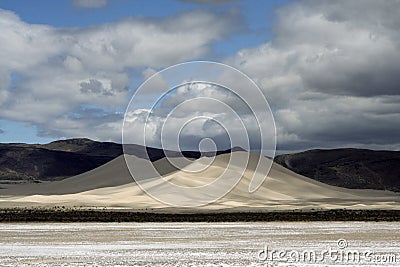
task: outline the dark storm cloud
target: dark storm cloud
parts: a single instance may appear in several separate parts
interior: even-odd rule
[[[80,88],[81,92],[86,93],[90,93],[101,94],[106,96],[109,95],[109,96],[113,95],[112,91],[108,90],[105,87],[104,89],[103,83],[95,79],[91,79],[87,82],[81,82],[80,84]]]
[[[244,48],[225,62],[238,68],[255,80],[269,101],[276,120],[279,148],[289,150],[323,147],[355,146],[390,149],[400,148],[400,32],[400,1],[353,0],[349,1],[306,1],[289,2],[278,10],[275,23],[271,26],[273,36],[271,40],[257,47]],[[83,29],[58,29],[43,25],[33,25],[23,22],[13,13],[0,10],[0,57],[0,116],[9,120],[26,121],[38,126],[43,133],[55,136],[84,136],[106,140],[111,138],[118,139],[121,131],[122,114],[115,111],[126,105],[128,97],[127,90],[131,79],[129,70],[147,68],[143,73],[147,77],[160,68],[183,61],[201,58],[211,54],[213,42],[227,38],[245,27],[240,14],[199,11],[190,11],[161,19],[144,19],[134,18]],[[212,90],[197,92],[186,92],[176,95],[166,103],[203,95],[222,99],[235,106],[229,95]],[[220,133],[199,127],[197,132],[189,132],[183,142],[189,145],[194,136],[215,136],[223,141]],[[154,133],[158,133],[166,115],[162,109],[149,124]],[[185,118],[197,110],[197,106],[191,106],[173,118],[172,124],[181,125]],[[139,127],[148,113],[148,109],[135,110],[130,115],[135,122],[134,128]],[[181,0],[187,2],[202,4],[221,4],[235,1]],[[14,90],[8,90],[11,83],[10,73],[17,73],[22,78],[16,81]],[[204,107],[212,116],[221,114],[216,105]],[[236,120],[232,117],[223,117],[224,121],[235,129]],[[83,105],[103,108],[86,110]]]
[[[315,71],[304,71],[303,78],[305,85],[312,90],[329,93],[330,94],[337,94],[361,96],[400,95],[400,65],[399,67],[400,57],[392,54],[385,55],[387,56],[376,60],[371,59],[371,63],[367,63],[363,66],[352,66],[351,62],[347,66],[341,65],[331,66],[327,66]],[[389,62],[394,60],[398,60],[395,62]]]
[[[50,128],[45,125],[39,125],[38,135],[43,137],[64,136],[71,136],[90,137],[97,140],[121,142],[121,128],[120,122],[123,118],[123,114],[118,112],[112,112],[109,110],[104,109],[100,107],[89,107],[81,106],[74,112],[70,112],[53,120],[54,127]],[[76,135],[77,131],[79,131],[79,135]]]
[[[255,48],[242,50],[227,62],[234,64],[247,73],[261,86],[274,111],[278,133],[278,147],[287,150],[306,149],[312,147],[324,147],[355,146],[392,149],[400,148],[400,62],[400,35],[399,31],[400,19],[397,12],[400,8],[400,1],[374,1],[370,0],[356,1],[300,1],[288,4],[277,11],[278,18],[273,27],[274,37],[271,41]]]
[[[287,7],[279,11],[279,22],[274,30],[277,35],[273,42],[280,49],[292,48],[294,52],[292,65],[300,74],[305,85],[308,89],[331,94],[338,94],[362,96],[395,95],[400,93],[398,85],[400,81],[400,55],[398,51],[400,47],[400,36],[398,30],[400,23],[399,15],[393,10],[400,10],[400,1],[359,1],[304,1]]]

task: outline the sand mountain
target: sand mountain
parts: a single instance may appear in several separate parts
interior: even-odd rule
[[[5,144],[0,144],[0,183],[30,183],[34,182],[59,180],[86,172],[94,169],[108,162],[121,155],[123,150],[122,145],[110,142],[99,142],[84,138],[71,139],[55,141],[47,144],[23,144],[19,143]],[[140,158],[150,158],[151,161],[156,161],[165,157],[165,153],[173,157],[179,157],[181,154],[174,151],[164,151],[157,148],[145,147],[138,145],[127,145],[125,148],[125,153],[136,156]],[[191,158],[199,158],[202,154],[197,151],[183,151],[182,155]],[[217,154],[229,153],[232,150],[217,151]],[[203,155],[210,156],[214,153],[204,153]],[[233,148],[232,151],[242,150],[240,148]]]
[[[216,156],[211,165],[204,169],[200,168],[207,165],[207,158],[202,158],[192,161],[185,169],[203,169],[199,172],[188,172],[168,167],[168,162],[165,158],[154,162],[161,169],[165,170],[164,179],[184,187],[196,187],[208,184],[218,178],[226,170],[232,155],[245,159],[250,159],[242,174],[240,170],[241,166],[229,165],[230,175],[241,177],[240,181],[229,193],[210,205],[183,209],[172,208],[147,196],[131,178],[126,168],[124,156],[120,156],[104,165],[86,173],[60,181],[37,184],[11,185],[0,190],[0,207],[50,207],[54,206],[81,207],[91,207],[126,208],[136,210],[146,210],[146,209],[167,211],[173,209],[175,213],[180,210],[193,212],[205,210],[234,211],[250,211],[308,209],[314,208],[389,209],[395,209],[399,207],[400,201],[400,194],[388,191],[349,189],[332,186],[314,180],[295,173],[273,162],[269,175],[258,190],[253,193],[249,193],[249,185],[253,175],[260,171],[256,164],[260,156],[253,153],[240,151]],[[173,198],[177,196],[174,192],[165,190],[163,180],[157,179],[151,179],[151,173],[146,181],[146,186],[167,197]],[[137,161],[138,167],[147,160],[133,156],[128,156],[128,160]],[[183,194],[179,196],[191,201],[195,196]],[[261,157],[261,164],[270,164],[270,159]]]
[[[59,180],[84,173],[101,166],[122,155],[122,145],[110,142],[99,142],[83,138],[81,139],[71,139],[56,141],[46,144],[0,144],[0,184],[15,183],[27,183]],[[400,191],[400,151],[376,151],[360,149],[334,149],[332,150],[312,150],[299,153],[276,156],[275,161],[279,164],[297,173],[324,183],[347,188],[374,189]],[[147,158],[148,154],[151,161],[156,161],[165,157],[165,153],[173,157],[184,156],[190,158],[197,159],[202,155],[197,151],[185,151],[181,154],[173,151],[164,152],[160,149],[135,145],[125,146],[125,152],[140,158]],[[233,148],[232,150],[218,151],[217,155],[242,150],[239,148]],[[210,152],[205,156],[213,156]]]

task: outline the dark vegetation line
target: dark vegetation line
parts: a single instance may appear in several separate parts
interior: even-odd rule
[[[400,210],[337,210],[315,211],[287,211],[265,212],[249,212],[215,213],[180,214],[162,213],[139,212],[96,210],[53,209],[21,209],[14,208],[10,209],[0,209],[0,222],[253,222],[262,221],[266,222],[271,221],[367,221],[400,221]]]

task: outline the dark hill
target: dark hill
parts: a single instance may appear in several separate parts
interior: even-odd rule
[[[276,156],[275,160],[277,163],[297,173],[327,184],[343,187],[357,189],[378,189],[395,191],[400,192],[400,151],[377,151],[362,149],[334,149],[330,150],[312,150],[299,153]]]
[[[50,180],[57,180],[80,174],[98,167],[119,156],[123,153],[122,145],[110,142],[99,142],[84,138],[80,139],[71,139],[55,141],[48,144],[22,144],[18,143],[10,144],[0,144],[0,183],[13,183],[36,182]],[[165,157],[164,151],[157,148],[145,147],[138,145],[129,145],[125,147],[125,153],[137,156],[143,158],[149,157],[150,160],[154,161]],[[202,153],[195,151],[183,151],[182,153],[185,157],[192,158],[199,158]],[[178,152],[172,151],[167,151],[168,157],[177,157],[182,155]],[[231,149],[223,151],[218,151],[217,154],[229,153]],[[205,153],[204,156],[212,156],[214,153]],[[240,148],[233,148],[233,150],[240,150]]]
[[[113,143],[103,143],[85,139],[71,139],[67,140],[58,141],[43,145],[33,144],[0,144],[0,180],[11,182],[31,182],[39,180],[56,180],[75,175],[85,172],[100,166],[122,154],[121,146]]]
[[[30,148],[14,147],[0,147],[0,180],[28,180],[32,181],[39,180],[53,180],[75,175],[92,169],[104,164],[112,159],[112,157],[104,156],[94,156],[83,154],[48,150],[40,148]]]

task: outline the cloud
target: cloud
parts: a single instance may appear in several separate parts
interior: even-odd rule
[[[242,0],[180,0],[183,2],[197,4],[217,5],[222,5],[230,3],[238,2]]]
[[[84,28],[54,28],[50,26],[30,24],[23,21],[12,12],[0,10],[0,84],[0,117],[11,120],[24,121],[37,125],[42,135],[57,137],[85,136],[96,139],[120,140],[120,128],[111,123],[111,117],[121,123],[121,114],[128,102],[132,76],[140,74],[143,69],[154,70],[184,61],[206,56],[211,53],[213,42],[225,38],[242,26],[240,14],[234,12],[223,14],[198,10],[185,12],[169,17],[153,19],[141,18],[130,18],[116,22]],[[92,131],[100,127],[111,131],[108,136],[102,131]]]
[[[163,79],[162,75],[156,75],[157,73],[157,71],[151,68],[146,68],[142,73],[144,80],[150,79],[151,77],[152,81],[152,88],[148,88],[146,89],[148,93],[152,92],[154,93],[156,92],[160,92],[165,89],[170,89],[167,82]]]
[[[400,53],[400,19],[396,11],[400,9],[400,2],[367,0],[341,1],[309,1],[305,0],[286,4],[277,11],[276,20],[272,26],[273,39],[256,47],[245,48],[224,61],[238,68],[255,80],[269,101],[274,113],[278,131],[278,148],[282,150],[300,150],[315,147],[368,147],[376,149],[400,149],[400,141],[397,134],[400,130]],[[39,126],[40,135],[60,137],[83,136],[104,140],[119,140],[124,108],[128,102],[130,84],[133,74],[149,77],[161,68],[187,60],[196,59],[212,54],[212,44],[244,28],[241,16],[235,12],[219,13],[195,10],[169,17],[156,19],[132,18],[117,22],[85,28],[59,29],[44,25],[34,25],[23,22],[14,13],[0,10],[0,117],[12,120],[27,121]],[[178,130],[177,126],[194,114],[222,120],[239,134],[236,118],[221,111],[221,106],[198,102],[176,111],[169,119],[166,114],[179,103],[190,98],[207,97],[219,99],[236,108],[243,118],[248,113],[236,99],[225,92],[211,88],[192,90],[184,88],[164,100],[153,114],[149,126],[148,138],[158,142],[163,124],[168,119],[171,133]],[[227,135],[211,120],[204,119],[192,123],[195,128],[183,130],[182,143],[189,146],[201,137],[214,135],[224,147]],[[139,107],[128,116],[139,127],[150,113],[147,107]],[[168,84],[160,78],[152,93]],[[227,79],[227,84],[238,84],[242,81]],[[249,122],[250,132],[256,132]]]
[[[257,122],[246,103],[227,89],[214,85],[199,83],[201,84],[186,84],[178,87],[168,94],[168,97],[162,98],[158,104],[152,110],[148,109],[136,109],[128,111],[125,126],[125,133],[136,133],[128,136],[128,143],[135,143],[150,146],[162,147],[166,149],[175,150],[179,149],[186,150],[197,150],[201,140],[205,138],[212,138],[216,144],[217,149],[221,150],[230,148],[234,146],[240,146],[246,149],[260,147],[260,132]],[[143,142],[143,137],[137,132],[145,126],[146,131],[145,138],[146,142]]]
[[[84,81],[80,83],[80,88],[81,92],[90,94],[91,93],[98,94],[102,94],[106,96],[109,95],[113,95],[113,93],[111,89],[111,85],[109,82],[107,85],[107,81],[103,82],[100,81],[95,79],[91,79],[88,81]]]
[[[0,129],[0,134],[3,134],[4,132],[4,130]]]
[[[341,2],[322,1],[317,4],[311,1],[302,1],[285,5],[277,12],[278,17],[273,27],[274,36],[272,40],[257,47],[244,49],[225,61],[229,64],[235,66],[254,79],[268,99],[273,110],[277,126],[278,142],[278,149],[283,151],[300,150],[316,147],[359,147],[400,149],[400,141],[397,134],[400,130],[400,92],[398,88],[400,73],[400,57],[397,51],[400,46],[400,38],[397,30],[400,20],[393,10],[398,10],[400,2],[387,2],[377,5],[375,1]],[[199,90],[183,86],[175,94],[171,95],[151,113],[147,134],[150,143],[160,146],[161,130],[169,137],[167,144],[174,144],[174,139],[181,126],[193,116],[216,118],[233,128],[230,134],[237,134],[239,129],[236,118],[227,114],[220,105],[212,102],[194,102],[178,110],[173,110],[179,103],[200,97],[219,99],[233,107],[237,106],[238,100],[223,91],[210,87]],[[193,122],[193,129],[182,130],[180,142],[185,146],[194,149],[201,137],[214,137],[222,147],[226,145],[227,136],[217,126],[206,119]],[[142,109],[129,115],[136,124],[135,129],[143,124],[150,111]],[[241,81],[226,76],[223,84],[238,85]],[[247,128],[254,133],[257,125],[251,122]],[[237,109],[238,113],[243,116],[247,114],[245,110]],[[261,107],[255,108],[254,113],[262,113]],[[363,15],[353,11],[363,9]],[[245,99],[249,99],[252,95],[244,95]]]
[[[81,8],[103,8],[103,7],[107,6],[108,1],[106,0],[72,0],[74,6]]]
[[[302,1],[285,5],[277,11],[277,20],[273,27],[274,37],[271,41],[254,48],[244,49],[226,61],[250,75],[261,86],[273,109],[277,123],[279,148],[285,150],[306,149],[312,147],[328,147],[349,146],[400,149],[400,141],[395,133],[400,132],[400,91],[398,86],[400,82],[400,55],[397,51],[400,47],[400,35],[397,29],[400,25],[400,19],[394,10],[399,10],[400,2],[396,1],[375,2],[368,1]]]

